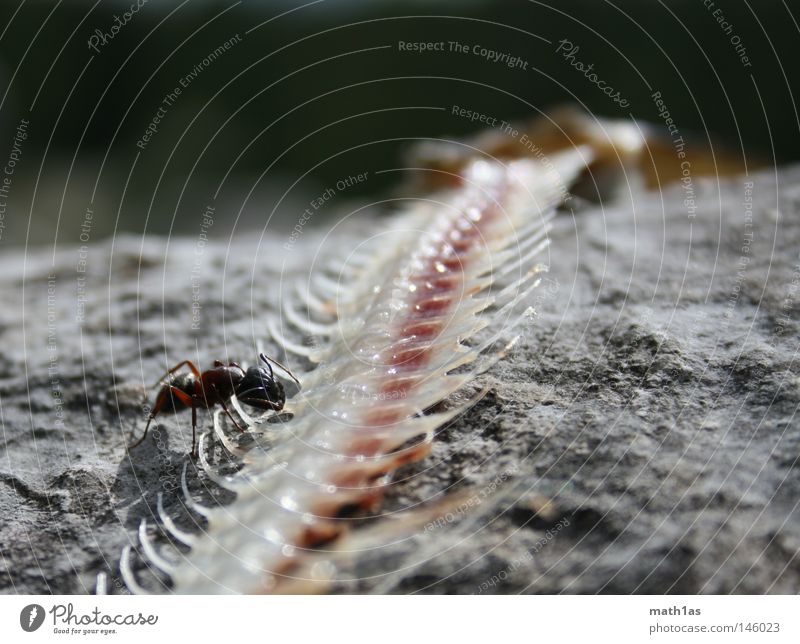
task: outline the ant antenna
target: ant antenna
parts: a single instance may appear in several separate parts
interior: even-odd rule
[[[267,356],[262,352],[259,355],[260,359],[271,368],[269,363],[272,362],[285,372],[290,378],[296,382],[298,386],[302,386],[300,382],[293,374],[289,369],[282,364],[276,360]]]

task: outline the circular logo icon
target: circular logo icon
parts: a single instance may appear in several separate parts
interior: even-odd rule
[[[43,607],[37,604],[31,604],[24,607],[20,614],[20,624],[23,630],[27,632],[32,632],[37,630],[43,623],[45,616],[45,612]]]

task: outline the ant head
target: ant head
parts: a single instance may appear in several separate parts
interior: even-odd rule
[[[282,384],[274,378],[271,366],[267,363],[267,366],[252,366],[248,368],[243,378],[236,387],[236,397],[243,403],[260,409],[280,411],[283,407],[285,402],[285,394]]]
[[[273,363],[277,366],[287,375],[301,388],[301,383],[288,368],[273,358],[267,357],[263,352],[258,355],[260,359],[269,369],[271,375],[273,373],[272,368],[270,363]]]

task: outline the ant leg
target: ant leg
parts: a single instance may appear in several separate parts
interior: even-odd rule
[[[143,442],[147,435],[151,423],[171,396],[178,398],[185,406],[193,406],[192,398],[183,391],[172,386],[165,386],[159,393],[153,408],[149,416],[145,431],[141,438],[127,448],[128,450],[136,448]]]
[[[223,397],[221,396],[217,387],[215,384],[212,384],[208,387],[213,391],[214,395],[213,399],[217,399],[216,400],[233,423],[236,428],[241,432],[247,431],[243,428],[242,428],[233,416],[227,406]]]
[[[192,424],[193,438],[191,456],[192,459],[196,459],[198,457],[197,446],[196,429],[197,423],[197,406],[193,397],[191,411],[192,409]]]
[[[220,400],[220,404],[227,415],[231,420],[237,429],[241,432],[247,431],[239,425],[239,424],[231,413],[224,401]]]
[[[141,438],[127,447],[128,451],[137,447],[143,442],[148,434],[149,428],[151,423],[156,417],[165,403],[167,398],[166,393],[167,389],[162,389],[157,396],[154,406],[149,415],[145,431]]]
[[[186,365],[188,367],[195,377],[199,379],[201,377],[201,373],[199,369],[192,361],[188,360],[184,360],[165,372],[153,386],[154,387],[160,383],[166,378]]]
[[[126,449],[129,451],[139,446],[145,439],[148,434],[150,424],[155,418],[155,414],[158,412],[152,412],[149,416],[145,431],[141,438],[136,441],[132,444],[128,445]]]

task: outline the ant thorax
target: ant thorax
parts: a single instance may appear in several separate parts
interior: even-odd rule
[[[192,396],[195,392],[195,387],[196,377],[191,373],[181,373],[179,374],[171,374],[166,381],[164,385],[164,388],[171,386],[176,388],[190,396]],[[171,396],[176,409],[181,409],[186,406],[173,396]]]

